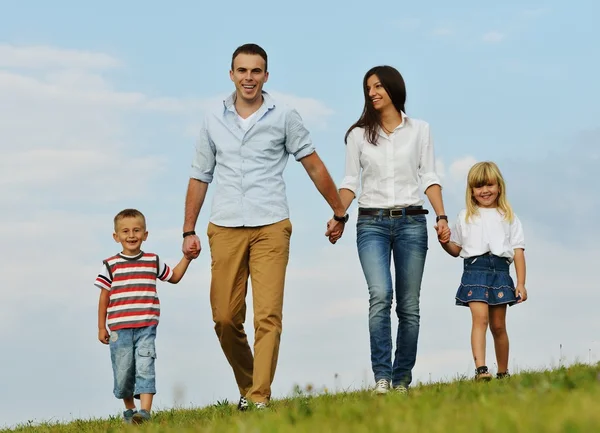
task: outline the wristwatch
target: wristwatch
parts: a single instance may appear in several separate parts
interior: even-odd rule
[[[444,221],[445,219],[447,223],[448,221],[448,217],[445,215],[440,215],[436,217],[436,223],[443,219]]]
[[[349,214],[346,213],[344,216],[339,217],[334,214],[333,218],[334,220],[345,224],[348,220],[349,218]]]
[[[191,235],[195,235],[196,233],[193,229],[192,231],[188,231],[183,233],[183,238],[184,238]]]

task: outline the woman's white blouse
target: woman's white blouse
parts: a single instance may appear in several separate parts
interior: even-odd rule
[[[410,118],[402,112],[402,123],[388,136],[380,129],[377,145],[373,145],[366,140],[364,128],[354,128],[348,136],[346,150],[345,175],[340,187],[351,190],[356,196],[360,185],[362,189],[358,200],[359,207],[376,208],[391,208],[422,205],[424,201],[419,193],[421,188],[423,192],[430,186],[436,184],[441,185],[435,166],[434,146],[431,138],[429,124],[421,120]]]

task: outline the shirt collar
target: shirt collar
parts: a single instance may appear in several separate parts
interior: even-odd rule
[[[400,112],[402,120],[402,121],[392,132],[392,133],[406,126],[407,122],[410,122],[410,117],[408,117],[404,111]],[[386,138],[388,138],[388,136],[381,126],[380,125],[378,130],[380,135]]]
[[[234,107],[236,96],[236,92],[234,91],[223,101],[224,109],[231,112],[236,113],[235,106]],[[272,98],[270,94],[263,90],[261,93],[263,97],[263,106],[265,106],[267,110],[269,110],[275,107],[275,102],[273,98]]]

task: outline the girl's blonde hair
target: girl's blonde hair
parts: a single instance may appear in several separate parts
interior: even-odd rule
[[[479,207],[477,202],[473,195],[473,189],[487,185],[496,183],[498,187],[497,207],[503,214],[505,219],[512,223],[514,216],[513,210],[506,197],[506,185],[503,177],[497,165],[493,162],[489,161],[475,163],[469,171],[467,178],[466,199],[466,221],[469,221],[472,216],[479,213],[478,209]]]

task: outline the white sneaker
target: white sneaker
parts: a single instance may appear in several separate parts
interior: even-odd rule
[[[394,387],[394,389],[397,393],[404,394],[408,394],[408,389],[406,386],[402,385],[397,385],[399,386]]]
[[[390,383],[388,380],[384,379],[380,379],[376,384],[374,391],[375,394],[386,394],[389,392],[390,388]]]

